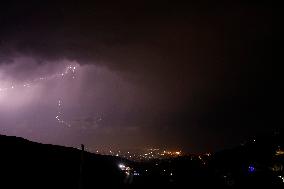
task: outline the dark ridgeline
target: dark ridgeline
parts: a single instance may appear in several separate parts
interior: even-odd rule
[[[82,171],[81,164],[82,152],[76,149],[52,145],[47,145],[31,142],[22,138],[14,137],[0,136],[0,188],[7,186],[3,188],[54,188],[70,189],[74,188],[79,189],[82,185],[85,188],[95,188],[99,185],[119,185],[123,183],[124,175],[118,168],[117,165],[119,161],[119,158],[108,156],[95,155],[84,151],[84,168]],[[82,184],[80,181],[80,174],[83,174]]]
[[[255,137],[246,142],[239,146],[232,149],[225,150],[218,152],[210,159],[209,164],[209,168],[212,172],[215,180],[219,182],[218,184],[221,184],[225,186],[233,186],[239,188],[249,187],[250,188],[280,188],[284,187],[284,181],[278,177],[281,176],[284,178],[284,154],[279,154],[277,153],[280,149],[282,153],[284,152],[284,135],[279,133],[275,133],[270,135]]]
[[[284,187],[284,183],[279,176],[284,176],[284,141],[284,137],[279,134],[268,137],[261,137],[255,138],[235,148],[218,152],[210,156],[205,155],[195,156],[185,156],[160,160],[159,159],[140,162],[133,162],[117,157],[92,154],[84,151],[84,145],[81,150],[65,147],[35,143],[21,138],[14,137],[0,136],[0,163],[0,188],[71,188],[81,189],[98,188],[102,188],[107,186],[139,188],[143,186],[145,188],[156,186],[157,187],[170,187],[174,188],[183,186],[197,188],[264,188],[280,188]],[[132,168],[126,173],[119,168],[120,162]]]

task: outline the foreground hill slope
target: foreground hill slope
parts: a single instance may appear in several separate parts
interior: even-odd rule
[[[84,188],[92,188],[99,185],[118,185],[123,183],[124,176],[117,166],[119,159],[114,157],[98,155],[93,154],[72,148],[37,143],[16,137],[11,137],[0,135],[0,170],[1,185],[10,186],[6,188],[18,187],[24,188],[41,188],[45,187],[50,188],[77,188],[84,185]]]

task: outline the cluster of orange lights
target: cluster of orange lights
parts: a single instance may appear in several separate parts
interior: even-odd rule
[[[274,154],[278,156],[279,155],[284,155],[284,150],[278,149],[277,151],[276,149],[276,154]]]
[[[181,155],[181,151],[162,151],[164,152],[160,154],[163,156],[180,156]]]

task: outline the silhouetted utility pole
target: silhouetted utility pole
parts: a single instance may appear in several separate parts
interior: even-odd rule
[[[85,145],[81,144],[81,153],[80,168],[80,172],[79,185],[79,189],[83,189],[83,183],[84,185],[83,180],[83,175],[84,177],[83,173],[84,161],[84,146]]]

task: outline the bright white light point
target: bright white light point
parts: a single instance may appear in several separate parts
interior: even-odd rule
[[[123,164],[119,164],[118,167],[123,170],[124,168],[125,170],[125,165]]]

